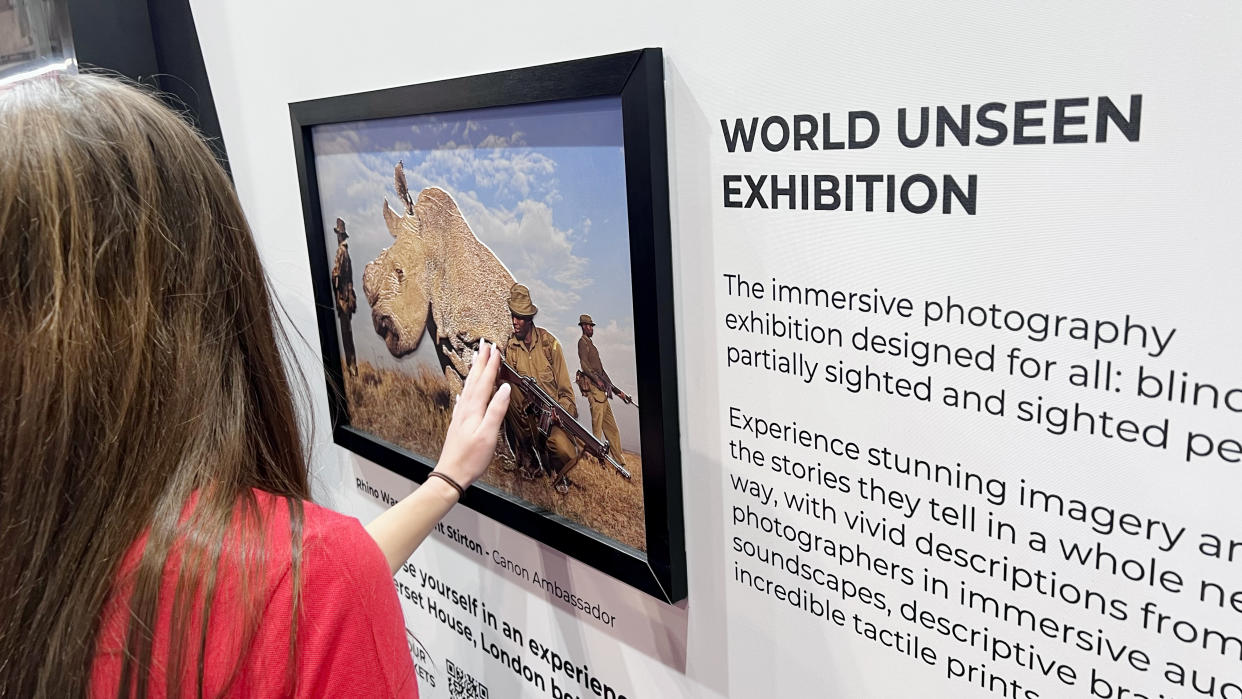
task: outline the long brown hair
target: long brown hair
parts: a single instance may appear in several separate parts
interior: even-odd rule
[[[211,612],[217,565],[223,556],[261,564],[264,541],[259,518],[253,488],[283,496],[290,508],[295,577],[300,553],[301,501],[309,497],[307,470],[289,378],[282,362],[283,339],[255,245],[230,181],[200,137],[177,115],[142,91],[105,76],[61,76],[26,81],[0,91],[0,459],[0,697],[61,697],[86,695],[104,604],[117,590],[120,561],[145,534],[145,549],[134,573],[120,696],[147,695],[161,581],[170,574],[177,579],[166,692],[177,697],[186,672],[202,681],[206,623],[191,621]],[[253,590],[243,593],[244,617],[251,633],[260,611]]]

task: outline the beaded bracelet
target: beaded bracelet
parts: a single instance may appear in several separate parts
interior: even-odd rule
[[[458,492],[459,498],[464,496],[464,489],[460,484],[450,477],[443,473],[435,471],[433,471],[428,474],[431,477],[439,478],[448,484]]]

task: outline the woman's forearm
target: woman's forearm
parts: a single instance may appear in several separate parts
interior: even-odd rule
[[[366,528],[385,556],[393,573],[397,572],[429,534],[442,517],[458,502],[459,495],[456,489],[439,478],[428,478],[426,482],[419,486],[416,490],[373,520]]]
[[[511,389],[507,383],[497,390],[493,389],[500,364],[500,352],[493,346],[483,341],[457,399],[434,474],[412,493],[373,521],[366,528],[382,550],[394,574],[424,540],[437,523],[460,498],[459,488],[467,488],[484,473],[493,459],[501,422],[508,408]]]

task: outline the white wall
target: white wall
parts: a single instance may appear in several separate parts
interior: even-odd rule
[[[432,541],[415,558],[599,672],[630,696],[1012,697],[948,675],[947,654],[970,658],[1049,697],[1090,696],[1089,669],[1151,696],[1193,696],[1158,676],[992,621],[990,628],[1075,666],[1080,678],[1071,686],[921,630],[941,656],[932,666],[908,660],[848,629],[831,626],[733,582],[732,536],[761,537],[730,525],[733,505],[756,504],[734,491],[726,474],[746,474],[748,467],[726,458],[728,405],[878,445],[964,465],[1017,486],[1019,478],[1079,498],[1187,526],[1187,538],[1206,530],[1239,539],[1239,466],[1078,435],[1054,437],[1013,419],[963,413],[725,365],[726,345],[803,349],[791,343],[751,340],[725,330],[720,317],[727,311],[794,311],[726,296],[724,273],[928,299],[949,296],[1034,311],[1109,318],[1131,314],[1152,325],[1179,328],[1168,354],[1156,360],[1125,348],[1027,342],[1001,333],[833,313],[805,313],[852,332],[864,326],[957,344],[1021,346],[1025,354],[1071,363],[1113,358],[1131,381],[1139,363],[1239,387],[1239,247],[1234,206],[1242,154],[1235,123],[1241,106],[1240,6],[1224,2],[1173,6],[1154,3],[705,3],[445,3],[201,0],[192,5],[237,185],[277,291],[296,328],[313,342],[315,322],[287,103],[651,46],[665,50],[690,594],[680,607],[663,606],[466,510],[452,513],[450,522],[609,601],[619,616],[616,631],[574,616],[492,566],[478,567],[442,541]],[[1144,94],[1141,142],[1069,145],[903,149],[895,144],[892,115],[898,107],[1101,96],[1119,99]],[[980,186],[978,215],[736,210],[720,204],[723,173],[977,173]],[[1239,438],[1237,413],[1164,404],[958,369],[918,369],[895,358],[820,351],[817,361],[875,367],[1033,400],[1035,395],[1067,405],[1077,400],[1144,421],[1170,417],[1175,427]],[[876,147],[859,151],[729,154],[721,140],[720,119],[873,110],[887,129]],[[316,348],[306,346],[299,357],[313,389],[318,497],[365,520],[381,508],[353,487],[360,476],[398,496],[412,486],[331,444]],[[1103,545],[1197,579],[1242,580],[1242,562],[1213,561],[1190,550],[1189,538],[1171,553],[1016,510],[1011,503],[993,509],[1026,530]],[[1130,601],[1158,600],[1161,609],[1238,636],[1242,614],[1099,573],[1085,574],[1037,554],[966,537],[955,541],[991,555],[1053,568]],[[1066,604],[1013,592],[1005,598],[1148,650],[1156,669],[1173,658],[1238,683],[1238,664],[1136,625],[1070,611]],[[440,662],[447,656],[483,679],[498,696],[543,696],[412,608],[408,621]],[[790,521],[1000,595],[1005,587],[903,549],[769,507]],[[889,480],[926,501],[946,493],[931,485]],[[982,629],[989,621],[944,602],[938,609]],[[909,521],[917,530],[955,536],[921,513]],[[896,600],[920,598],[897,583],[872,582]],[[840,510],[883,514],[872,505],[842,498]],[[874,474],[854,464],[827,462],[854,476]],[[915,633],[915,626],[881,615],[875,620]],[[442,676],[426,696],[447,696]]]

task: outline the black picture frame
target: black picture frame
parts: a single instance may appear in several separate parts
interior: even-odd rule
[[[404,477],[423,483],[434,464],[351,426],[344,392],[331,388],[343,386],[342,366],[311,131],[319,125],[608,96],[621,98],[637,375],[637,399],[644,407],[639,418],[647,550],[645,554],[498,489],[476,486],[465,493],[462,504],[670,604],[686,597],[686,585],[669,205],[663,59],[659,47],[641,50],[295,103],[289,105],[334,441],[340,445]]]

